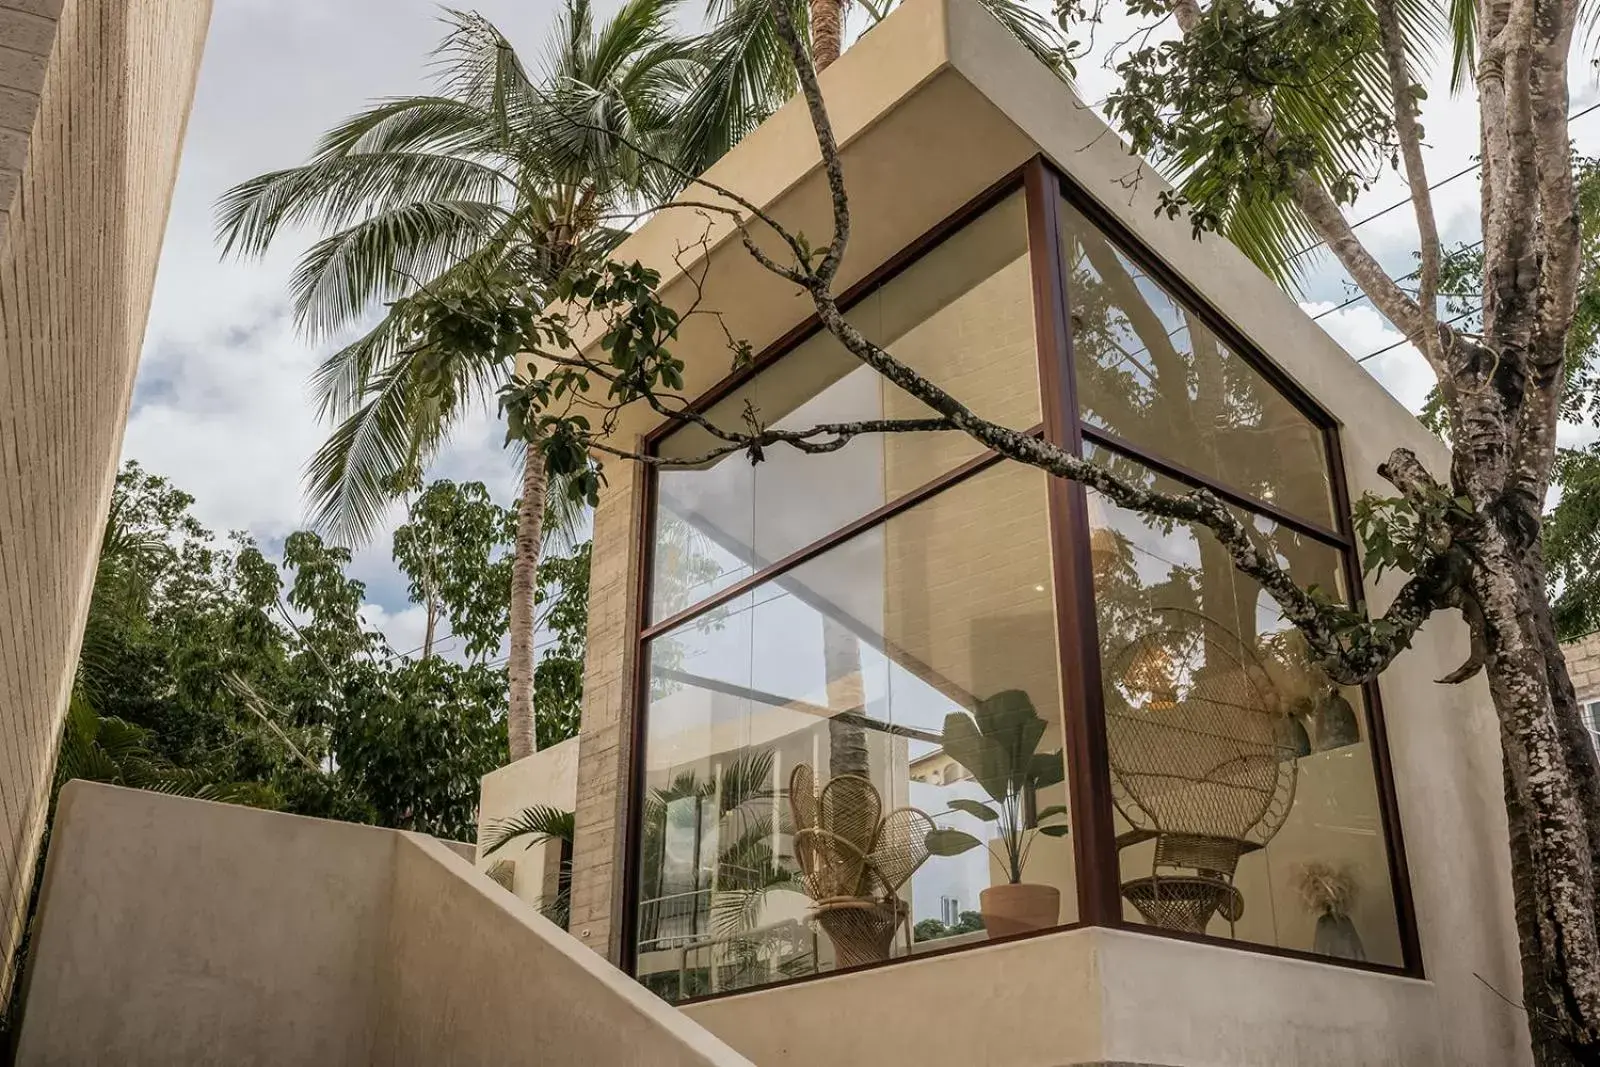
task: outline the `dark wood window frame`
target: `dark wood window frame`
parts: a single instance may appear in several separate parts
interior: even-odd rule
[[[1186,485],[1208,488],[1230,503],[1273,520],[1338,550],[1352,597],[1363,588],[1351,519],[1350,498],[1337,421],[1079,185],[1039,155],[985,190],[840,295],[845,309],[875,292],[954,233],[1019,190],[1024,192],[1043,421],[1029,432],[1080,452],[1084,442],[1115,451]],[[1078,407],[1068,312],[1070,295],[1060,237],[1059,206],[1064,199],[1314,424],[1323,435],[1337,526],[1332,529],[1149,451],[1109,431],[1084,424]],[[1090,925],[1338,966],[1415,977],[1424,975],[1381,699],[1376,683],[1363,686],[1391,889],[1404,962],[1401,966],[1331,958],[1306,951],[1208,935],[1189,934],[1124,920],[1115,839],[1089,543],[1087,491],[1078,483],[1051,477],[1047,493],[1078,902],[1078,921],[1037,932],[930,951],[917,959]],[[649,642],[994,466],[1002,457],[986,451],[696,603],[654,623],[649,621],[658,471],[647,467],[636,521],[638,625],[632,682],[632,728],[629,742],[619,964],[628,973],[635,971],[646,732]],[[695,400],[692,409],[703,412],[823,329],[814,315],[770,344],[745,368],[725,378]],[[686,1003],[830,977],[834,971],[690,999]],[[676,427],[664,424],[645,437],[645,448],[654,451]],[[904,960],[888,960],[868,966],[892,966]]]

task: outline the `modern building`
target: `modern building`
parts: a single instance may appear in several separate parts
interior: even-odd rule
[[[0,900],[0,1000],[5,994],[34,872],[62,719],[69,695],[189,109],[210,12],[210,0],[0,0],[0,621]]]
[[[687,468],[611,464],[596,516],[587,695],[572,794],[538,796],[576,809],[571,931],[757,1063],[1507,1064],[1525,1058],[1526,1024],[1502,994],[1518,988],[1495,719],[1484,688],[1433,685],[1464,653],[1459,622],[1440,617],[1375,686],[1341,692],[1315,669],[1269,597],[1235,571],[1208,531],[1144,518],[948,433],[859,438],[828,456],[772,448],[758,465],[739,455]],[[1382,605],[1392,586],[1364,578],[1353,553],[1349,500],[1384,488],[1374,469],[1400,444],[1444,470],[1444,448],[1234,248],[1156,210],[1162,182],[968,0],[909,0],[823,75],[842,151],[854,225],[840,289],[853,324],[984,416],[1064,445],[1152,487],[1208,487],[1231,503],[1298,581]],[[677,348],[697,411],[735,425],[747,403],[777,427],[919,414],[918,404],[849,355],[817,324],[806,296],[756,263],[725,222],[688,211],[661,211],[620,250],[661,271],[668,298],[719,313],[686,319]],[[829,202],[807,113],[792,103],[707,174],[821,245],[830,231]],[[941,841],[893,895],[865,878],[849,901],[820,892],[849,852],[809,810],[810,789],[843,778],[871,783],[834,816],[865,810],[883,839],[897,810]],[[1055,769],[1023,783],[963,762],[949,716],[1029,742],[1028,756]],[[709,437],[641,410],[622,417],[615,435],[665,458],[703,455]],[[946,916],[952,898],[984,913],[986,931],[918,941],[913,923]],[[1013,881],[1052,901],[1020,925],[1004,901]],[[758,353],[736,368],[722,328]],[[1039,730],[1003,733],[1013,713],[1043,720]],[[893,936],[862,933],[874,903]],[[955,831],[986,847],[950,849]]]
[[[1149,520],[948,433],[861,438],[824,457],[784,451],[661,470],[611,461],[596,515],[582,734],[484,780],[485,822],[538,802],[574,810],[569,937],[537,917],[564,859],[554,843],[483,858],[507,893],[438,843],[413,835],[79,785],[62,794],[21,1041],[24,1063],[119,1062],[915,1064],[1499,1067],[1527,1063],[1495,717],[1482,684],[1436,686],[1468,648],[1460,621],[1440,616],[1374,686],[1341,691],[1317,673],[1269,598],[1234,571],[1206,530]],[[1236,249],[1158,211],[1162,182],[973,0],[907,0],[821,76],[842,152],[854,226],[840,284],[856,327],[987,417],[1061,445],[1153,487],[1208,486],[1299,581],[1382,606],[1396,584],[1363,578],[1354,559],[1350,499],[1383,487],[1375,468],[1399,444],[1442,472],[1446,450]],[[914,414],[918,405],[850,358],[816,325],[808,299],[755,263],[724,216],[660,210],[620,251],[660,271],[668,300],[717,312],[683,320],[684,391],[709,418],[737,420],[747,404],[778,426]],[[792,101],[713,168],[708,177],[823,244],[830,204],[806,110]],[[674,458],[701,455],[699,434],[635,411],[615,424],[616,440]],[[755,360],[735,360],[726,335],[749,341]],[[952,930],[964,910],[980,913],[983,928]]]

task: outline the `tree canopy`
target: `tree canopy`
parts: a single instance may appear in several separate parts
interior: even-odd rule
[[[220,539],[194,517],[190,495],[130,461],[118,477],[80,664],[75,733],[115,740],[121,750],[139,758],[132,773],[82,775],[138,786],[180,773],[212,788],[234,787],[239,799],[298,813],[358,821],[468,840],[474,835],[479,777],[504,763],[506,684],[503,648],[507,629],[512,511],[493,503],[481,483],[435,482],[420,490],[394,538],[393,558],[409,584],[411,601],[451,627],[428,648],[397,649],[361,616],[367,590],[349,574],[351,552],[304,530],[287,537],[279,564],[244,534]],[[545,653],[540,662],[542,745],[576,734],[587,595],[588,544],[567,555],[546,559],[539,576]],[[440,654],[447,636],[458,654]],[[80,759],[63,767],[96,766]]]

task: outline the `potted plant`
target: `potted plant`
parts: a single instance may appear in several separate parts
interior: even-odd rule
[[[1317,861],[1302,863],[1293,873],[1292,881],[1306,909],[1317,916],[1312,950],[1318,954],[1340,958],[1363,961],[1367,958],[1362,940],[1350,916],[1357,893],[1357,883],[1351,869]]]
[[[984,889],[979,896],[984,925],[993,937],[1053,927],[1059,918],[1060,892],[1056,886],[1023,883],[1023,876],[1031,846],[1038,834],[1061,838],[1068,833],[1066,805],[1038,806],[1038,790],[1063,782],[1064,774],[1061,752],[1039,753],[1035,751],[1047,728],[1025,692],[1011,689],[977,702],[972,713],[954,712],[946,716],[941,740],[944,752],[968,770],[991,800],[953,799],[948,807],[995,825],[996,837],[985,846],[1006,873],[1008,882]],[[931,855],[954,856],[985,844],[969,833],[952,829],[936,829],[928,835],[927,846]]]

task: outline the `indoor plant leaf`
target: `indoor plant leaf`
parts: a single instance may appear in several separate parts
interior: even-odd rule
[[[925,839],[926,847],[931,855],[945,857],[958,855],[981,846],[981,842],[974,836],[958,830],[943,828],[936,828],[928,833]]]
[[[996,821],[1001,817],[993,808],[979,801],[968,799],[957,799],[949,801],[948,805],[951,809],[963,812],[988,822]]]
[[[965,767],[997,802],[1003,802],[1008,795],[1009,771],[1006,751],[999,742],[981,732],[973,717],[964,712],[952,712],[945,717],[942,746],[946,754]]]

